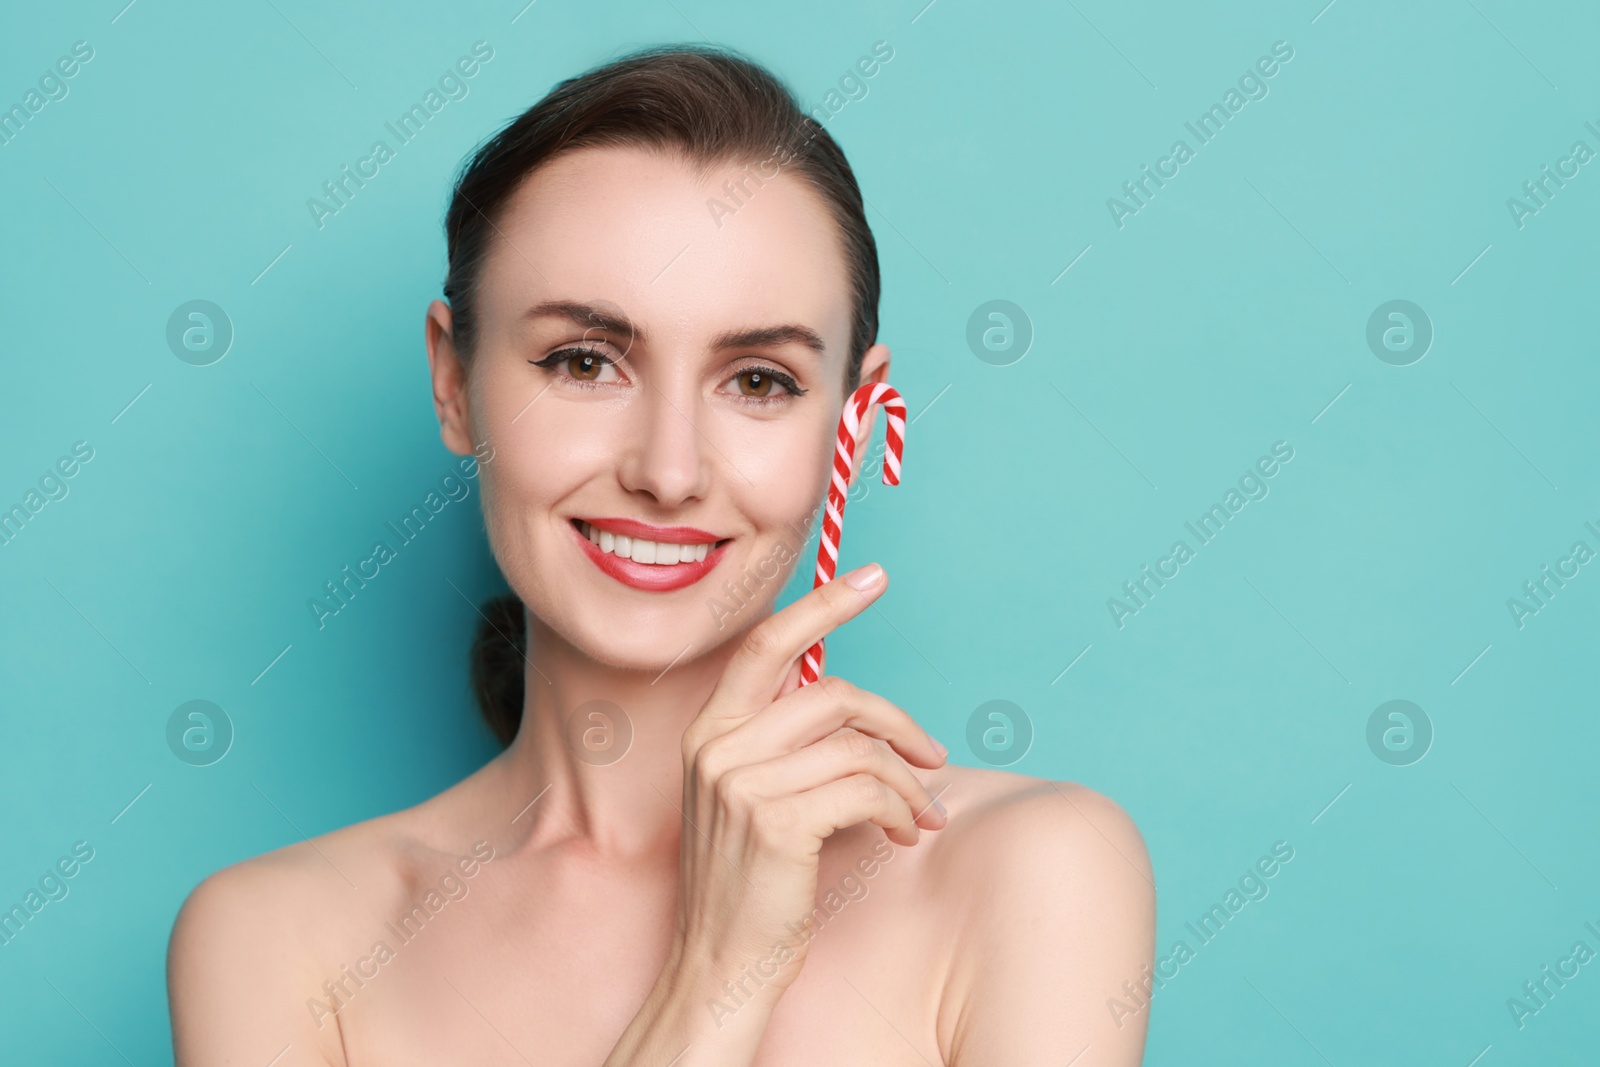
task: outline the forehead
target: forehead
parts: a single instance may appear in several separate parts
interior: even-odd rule
[[[793,321],[811,326],[825,338],[831,359],[842,361],[850,338],[851,294],[842,235],[824,201],[804,180],[788,172],[761,179],[754,165],[713,163],[702,173],[676,153],[631,147],[583,148],[565,153],[540,168],[513,193],[499,221],[479,285],[486,314],[516,313],[546,298],[601,299],[619,304],[650,337],[694,344],[730,328]]]

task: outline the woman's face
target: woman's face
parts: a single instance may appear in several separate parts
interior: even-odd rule
[[[430,309],[429,358],[446,445],[461,454],[486,441],[494,452],[479,468],[487,528],[499,566],[533,615],[589,657],[614,666],[647,669],[699,657],[762,618],[798,561],[806,532],[826,493],[842,403],[853,307],[842,238],[825,204],[802,180],[784,172],[758,186],[753,167],[714,166],[701,178],[677,156],[638,148],[577,149],[540,168],[509,200],[479,277],[477,345],[464,378],[449,339],[449,308],[438,302]],[[863,362],[862,381],[886,378],[888,349],[874,344]],[[745,182],[736,202],[723,186]]]

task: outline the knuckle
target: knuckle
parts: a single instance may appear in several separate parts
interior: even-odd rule
[[[819,696],[834,704],[841,704],[847,701],[855,690],[855,686],[847,680],[835,675],[824,675],[815,682]]]
[[[717,794],[729,810],[739,812],[752,812],[756,806],[755,775],[749,767],[733,768],[723,774],[716,787]]]
[[[777,636],[774,630],[766,621],[750,629],[742,641],[741,650],[744,655],[751,658],[763,659],[777,653]]]
[[[851,776],[847,781],[853,798],[858,801],[865,804],[876,804],[882,802],[886,788],[879,779],[871,774],[863,772]]]
[[[799,812],[795,802],[789,798],[776,798],[759,803],[751,809],[751,825],[758,838],[770,846],[784,843],[792,837],[799,824]]]
[[[726,746],[717,738],[713,738],[698,747],[693,756],[693,769],[700,780],[708,782],[717,782],[728,768],[728,755],[725,750]]]
[[[874,738],[857,730],[849,729],[840,735],[840,743],[853,762],[861,763],[876,763],[882,750]]]
[[[698,753],[709,739],[709,735],[697,719],[686,728],[680,740],[680,750],[685,765],[692,765]]]

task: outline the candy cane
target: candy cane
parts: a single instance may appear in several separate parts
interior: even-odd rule
[[[814,589],[834,579],[837,565],[843,518],[858,431],[868,408],[880,403],[885,410],[887,423],[882,482],[887,485],[899,485],[905,430],[906,403],[894,388],[884,383],[869,383],[858,388],[846,403],[839,423],[834,461],[818,552]],[[825,642],[819,639],[803,656],[800,686],[818,681]]]

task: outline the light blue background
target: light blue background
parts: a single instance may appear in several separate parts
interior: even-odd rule
[[[420,325],[443,276],[442,216],[453,169],[472,146],[563,78],[640,44],[707,38],[749,50],[813,104],[880,38],[895,56],[830,123],[868,195],[885,277],[881,330],[912,412],[903,483],[852,503],[842,565],[882,559],[895,582],[884,603],[830,642],[830,668],[910,708],[967,763],[966,719],[992,698],[1018,703],[1037,733],[1016,771],[1083,782],[1123,803],[1144,832],[1158,874],[1161,954],[1278,839],[1293,844],[1295,859],[1155,999],[1148,1064],[1544,1064],[1594,1062],[1600,962],[1592,963],[1519,1032],[1505,1002],[1600,922],[1595,671],[1600,564],[1591,564],[1520,630],[1505,603],[1600,521],[1595,320],[1600,163],[1591,163],[1520,230],[1505,202],[1600,122],[1599,17],[1591,5],[1496,1],[1183,4],[724,3],[348,5],[115,1],[9,7],[0,41],[0,103],[8,106],[80,38],[96,55],[0,154],[5,353],[0,405],[0,505],[9,506],[81,438],[96,456],[0,555],[3,851],[0,902],[8,906],[80,838],[97,855],[0,955],[0,1015],[13,1062],[168,1062],[163,950],[176,907],[201,877],[238,859],[419,801],[466,775],[494,752],[471,707],[464,669],[476,602],[501,588],[472,505],[452,506],[321,633],[305,602],[452,468],[430,405]],[[480,38],[495,59],[322,231],[304,204]],[[1105,604],[1279,439],[1296,451],[1269,487],[1120,631]],[[1158,157],[1278,39],[1295,57],[1121,230],[1105,201]],[[163,736],[172,709],[195,697],[219,702],[238,728],[232,752],[208,769],[175,760]],[[229,355],[208,368],[179,362],[163,337],[173,308],[198,297],[224,306],[237,332]],[[1437,732],[1421,763],[1390,767],[1367,749],[1367,716],[1392,697],[1419,703]],[[1391,367],[1366,347],[1367,316],[1391,298],[1420,303],[1437,333],[1420,363]],[[1036,337],[1019,363],[992,367],[966,347],[967,316],[996,297],[1024,307]]]

